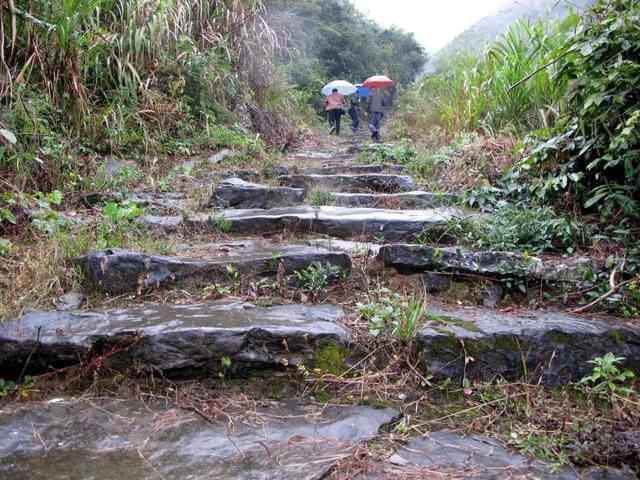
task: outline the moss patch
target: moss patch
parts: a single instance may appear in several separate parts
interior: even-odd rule
[[[352,352],[333,341],[325,340],[321,340],[318,344],[315,354],[313,368],[318,370],[323,374],[328,374],[338,376],[345,372],[347,369],[346,360]]]

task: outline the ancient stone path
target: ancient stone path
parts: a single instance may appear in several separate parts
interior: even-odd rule
[[[240,170],[219,181],[198,213],[180,213],[186,201],[183,193],[137,192],[133,197],[157,212],[140,220],[159,235],[229,233],[235,240],[180,246],[170,256],[113,249],[89,253],[77,259],[87,289],[107,294],[135,294],[142,291],[206,286],[240,279],[251,286],[265,280],[296,284],[296,274],[317,263],[336,266],[330,282],[350,274],[356,249],[363,245],[382,267],[397,270],[398,276],[419,281],[428,290],[461,274],[555,282],[578,281],[586,259],[553,260],[499,252],[476,252],[455,246],[448,226],[466,215],[478,215],[451,205],[455,197],[421,191],[413,178],[403,173],[401,165],[356,164],[355,153],[362,147],[357,139],[328,150],[308,150],[293,155],[277,168],[262,172]],[[15,478],[178,479],[304,479],[321,478],[361,442],[376,436],[381,428],[398,418],[397,410],[366,407],[328,407],[299,399],[253,401],[251,410],[239,409],[232,418],[191,411],[169,401],[143,408],[135,402],[105,399],[93,402],[61,396],[39,404],[8,405],[0,410],[0,472]],[[358,352],[343,309],[329,304],[260,305],[246,301],[229,299],[192,304],[148,305],[92,311],[34,311],[0,325],[0,377],[42,373],[90,361],[104,354],[104,368],[132,374],[152,374],[175,379],[236,378],[250,383],[255,376],[280,375],[312,364],[318,349],[328,344]],[[527,373],[530,380],[560,386],[587,374],[589,359],[610,352],[628,359],[625,367],[640,371],[640,330],[598,319],[537,310],[500,314],[497,310],[440,306],[431,307],[428,321],[417,334],[420,372],[436,381],[502,377],[515,381]],[[579,478],[579,472],[568,471],[552,476],[546,463],[512,453],[495,440],[444,431],[414,441],[377,463],[366,478],[389,478],[438,472],[447,478],[493,478],[513,475],[519,478]],[[87,203],[98,204],[113,198],[110,194],[85,198]],[[268,239],[285,234],[289,242],[281,245]],[[596,470],[587,478],[605,478]]]

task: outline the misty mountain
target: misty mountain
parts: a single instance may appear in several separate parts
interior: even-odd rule
[[[434,68],[438,60],[445,58],[461,50],[481,50],[487,42],[493,40],[519,19],[536,19],[546,16],[562,18],[566,16],[570,7],[579,12],[594,4],[594,0],[514,0],[492,14],[483,18],[471,27],[460,34],[444,47],[432,55],[427,70]]]

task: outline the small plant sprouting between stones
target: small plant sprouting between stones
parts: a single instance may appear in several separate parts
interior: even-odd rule
[[[220,284],[215,284],[209,285],[204,288],[204,291],[207,297],[212,296],[223,296],[231,294],[231,289],[227,286]]]
[[[373,292],[374,298],[366,303],[357,303],[356,307],[360,315],[369,322],[369,333],[374,336],[388,332],[400,340],[405,341],[414,337],[421,319],[426,315],[426,299],[424,295],[415,295],[403,296],[397,293],[392,293],[389,289],[381,288]]]
[[[314,262],[304,269],[295,271],[295,275],[300,284],[302,291],[313,294],[317,294],[326,289],[331,280],[337,278],[341,275],[341,268],[330,263],[323,264],[319,262]]]
[[[232,362],[231,358],[227,356],[223,356],[220,360],[220,363],[222,371],[218,373],[218,377],[222,379],[225,377],[225,372],[227,372],[232,366]]]
[[[22,383],[17,383],[13,381],[8,380],[0,379],[0,398],[11,396],[10,395],[15,392],[19,392],[21,398],[28,398],[31,391],[36,387],[36,383],[34,378],[29,375],[25,375]]]
[[[237,268],[232,265],[227,265],[226,270],[227,275],[230,281],[232,281],[236,290],[240,290],[242,281],[241,274]]]
[[[213,220],[213,225],[215,230],[220,233],[227,233],[231,232],[232,228],[232,224],[230,220],[223,215],[217,215]]]
[[[611,353],[607,353],[604,357],[597,357],[587,362],[595,365],[591,374],[583,377],[580,381],[581,384],[591,384],[590,390],[608,400],[617,395],[628,395],[632,393],[631,389],[628,385],[634,376],[633,372],[629,370],[621,371],[618,366],[625,358],[623,357],[617,357]]]
[[[334,201],[335,201],[334,196],[331,192],[321,187],[315,186],[311,190],[308,196],[308,201],[310,205],[315,206],[322,206],[333,205]]]

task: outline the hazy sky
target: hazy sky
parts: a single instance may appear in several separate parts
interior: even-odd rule
[[[447,43],[457,35],[483,17],[495,11],[510,0],[351,0],[355,5],[372,19],[385,26],[395,25],[403,30],[415,33],[416,39],[422,43],[428,52],[434,52]]]

